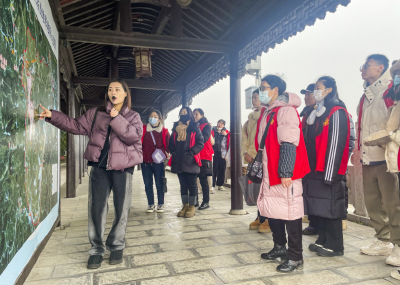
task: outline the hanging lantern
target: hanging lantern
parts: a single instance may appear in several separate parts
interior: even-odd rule
[[[135,61],[136,67],[136,77],[141,78],[139,77],[144,77],[144,78],[153,76],[152,75],[151,61],[151,57],[152,53],[150,49],[146,48],[134,48]]]

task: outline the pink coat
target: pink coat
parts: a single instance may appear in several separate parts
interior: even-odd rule
[[[295,220],[303,217],[304,213],[302,179],[294,180],[292,186],[285,188],[281,184],[270,186],[268,168],[267,170],[268,158],[265,149],[263,155],[263,179],[257,204],[261,215],[270,218],[286,220]],[[289,98],[288,104],[282,101],[275,101],[270,105],[264,113],[259,127],[258,142],[260,145],[267,122],[267,117],[270,111],[277,107],[281,107],[278,112],[277,117],[278,128],[277,132],[279,143],[286,142],[291,143],[298,146],[300,137],[299,118],[296,110],[301,104],[301,99],[296,94],[290,93],[286,93]]]

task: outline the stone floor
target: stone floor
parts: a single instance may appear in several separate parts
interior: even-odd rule
[[[67,228],[55,231],[30,274],[25,284],[30,285],[53,285],[120,284],[143,285],[233,284],[250,285],[275,284],[312,284],[319,285],[344,284],[387,285],[400,283],[390,278],[390,272],[396,268],[385,265],[385,257],[380,256],[374,257],[362,255],[359,251],[359,247],[372,241],[374,232],[371,228],[349,222],[344,235],[345,245],[345,257],[322,258],[309,251],[307,246],[314,241],[315,237],[303,237],[305,269],[288,275],[275,272],[277,263],[261,260],[260,254],[269,250],[273,244],[271,234],[262,234],[248,229],[248,225],[256,216],[256,207],[245,207],[250,215],[240,216],[232,216],[228,214],[230,207],[230,191],[217,191],[216,195],[211,195],[211,208],[197,213],[193,219],[177,218],[176,215],[181,206],[178,181],[175,175],[168,173],[168,192],[165,198],[166,213],[145,213],[147,202],[140,172],[135,172],[134,177],[134,193],[126,237],[127,246],[124,252],[124,263],[111,267],[106,259],[98,270],[86,270],[86,263],[88,256],[89,244],[87,234],[87,198],[88,178],[87,174],[78,189],[76,199],[62,199],[62,222]],[[112,201],[110,201],[110,209],[107,219],[107,230],[109,230],[113,219]]]

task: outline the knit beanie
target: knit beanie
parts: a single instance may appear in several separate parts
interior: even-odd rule
[[[392,62],[394,63],[393,64],[390,70],[390,72],[393,79],[394,77],[394,75],[395,71],[400,70],[400,60],[396,60]]]

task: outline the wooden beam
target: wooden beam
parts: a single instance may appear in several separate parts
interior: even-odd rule
[[[181,5],[178,4],[176,0],[170,0],[171,6],[171,19],[170,17],[171,22],[172,36],[179,38],[181,38],[183,35],[182,16],[182,14]]]
[[[126,33],[131,33],[132,31],[132,15],[131,4],[130,0],[121,0],[120,3],[120,28],[121,32]]]
[[[124,79],[130,88],[139,89],[161,90],[178,91],[182,89],[182,85],[168,82],[163,82],[143,80],[133,79]],[[100,86],[107,86],[110,81],[110,78],[94,77],[81,77],[72,77],[71,81],[75,84],[91,85]]]
[[[61,34],[71,41],[110,45],[134,47],[139,47],[159,49],[184,50],[197,52],[218,53],[224,53],[228,52],[233,48],[233,44],[228,42],[220,41],[199,39],[179,38],[168,36],[157,35],[138,33],[130,33],[128,34],[116,31],[86,28],[67,26],[61,26]]]
[[[132,108],[154,108],[159,109],[161,106],[161,104],[157,103],[139,102],[132,102]],[[81,104],[85,105],[94,106],[102,106],[104,105],[104,101],[102,100],[81,100]]]
[[[163,7],[161,11],[153,28],[152,33],[153,34],[160,35],[163,33],[164,29],[170,18],[171,11],[170,8],[166,7]]]
[[[134,60],[135,58],[132,52],[132,50],[118,50],[117,57],[118,60]],[[112,55],[112,53],[108,51],[104,51],[103,54],[106,59],[111,59]],[[152,61],[153,63],[153,58]]]

